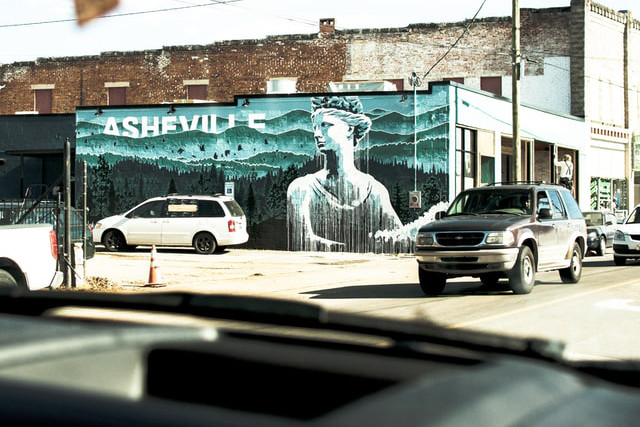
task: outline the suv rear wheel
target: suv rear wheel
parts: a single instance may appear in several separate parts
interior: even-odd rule
[[[444,289],[446,285],[446,275],[441,273],[434,272],[430,272],[418,267],[419,284],[423,292],[427,295],[437,295],[441,294]]]
[[[535,258],[531,250],[528,246],[523,246],[520,250],[516,264],[508,275],[509,281],[509,285],[514,294],[527,294],[531,292],[535,283]]]
[[[580,280],[582,269],[582,253],[580,247],[578,243],[574,243],[572,251],[570,266],[566,268],[558,270],[563,283],[576,283]]]

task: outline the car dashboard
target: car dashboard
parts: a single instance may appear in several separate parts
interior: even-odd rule
[[[639,376],[636,364],[619,362],[570,364],[561,360],[561,344],[537,340],[517,340],[498,336],[447,330],[429,324],[402,322],[330,312],[308,304],[256,298],[178,294],[152,295],[104,295],[81,292],[42,291],[1,295],[0,338],[0,418],[5,424],[126,425],[298,425],[337,426],[346,425],[404,426],[515,425],[635,425],[640,414]]]

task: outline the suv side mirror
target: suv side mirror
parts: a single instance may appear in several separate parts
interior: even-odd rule
[[[436,220],[440,220],[441,218],[445,216],[445,211],[439,211],[437,212],[436,212],[434,217],[435,217]]]
[[[551,210],[548,208],[541,208],[538,213],[538,217],[541,219],[548,219],[552,218]]]

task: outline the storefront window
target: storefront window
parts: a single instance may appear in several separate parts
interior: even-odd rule
[[[476,186],[476,131],[458,127],[456,131],[456,192]]]

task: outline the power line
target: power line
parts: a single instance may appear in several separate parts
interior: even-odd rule
[[[471,26],[474,22],[487,0],[483,0],[480,6],[477,11],[464,30],[452,45],[448,49],[429,69],[423,76],[422,78],[423,79],[441,62],[458,43],[464,36],[468,31]],[[419,81],[422,79],[417,79]]]
[[[211,2],[177,7],[158,9],[143,11],[104,15],[95,18],[97,19],[113,18],[154,13],[158,13],[181,10],[229,4],[243,1],[245,0],[211,0]],[[8,24],[0,24],[0,28],[10,28],[31,26],[61,23],[72,22],[76,22],[77,18],[68,18],[66,19],[53,20]]]

